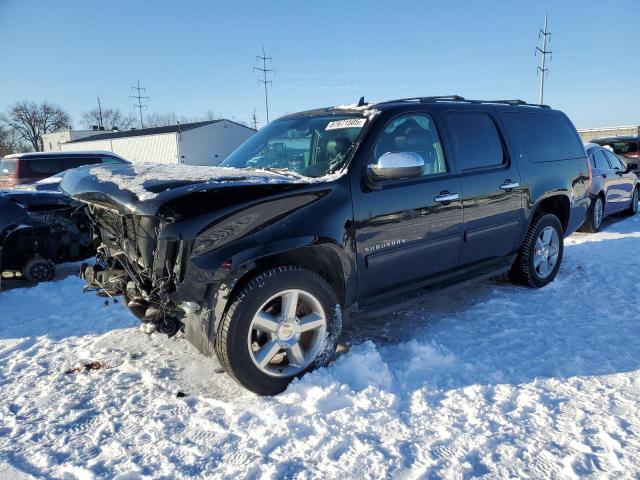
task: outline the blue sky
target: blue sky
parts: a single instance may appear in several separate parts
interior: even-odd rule
[[[640,63],[637,56],[640,43],[640,0],[611,0],[605,4],[597,0],[567,1],[373,1],[355,0],[311,2],[305,1],[177,1],[0,0],[0,44],[3,48],[0,75],[0,110],[20,99],[47,100],[66,107],[78,125],[82,112],[94,107],[98,93],[104,106],[132,112],[131,87],[139,79],[150,97],[149,112],[196,116],[211,110],[219,116],[248,121],[254,106],[260,121],[264,122],[264,98],[252,68],[263,43],[276,69],[270,94],[270,118],[313,107],[353,102],[363,95],[370,101],[421,95],[458,94],[471,98],[521,98],[534,103],[538,97],[537,61],[534,51],[545,12],[549,13],[552,57],[544,102],[565,111],[579,128],[640,123]]]

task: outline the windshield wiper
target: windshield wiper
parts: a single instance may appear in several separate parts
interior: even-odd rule
[[[255,169],[258,170],[263,170],[280,174],[284,175],[288,175],[293,177],[296,178],[307,178],[307,177],[299,173],[285,168],[269,167],[259,167]]]

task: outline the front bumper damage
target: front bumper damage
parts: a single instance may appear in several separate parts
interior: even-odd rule
[[[95,264],[83,264],[80,275],[86,281],[85,290],[92,290],[108,297],[124,296],[127,306],[143,322],[155,325],[157,329],[172,336],[184,327],[185,316],[192,315],[206,303],[210,288],[215,282],[202,282],[202,277],[190,262],[193,240],[172,240],[158,239],[160,231],[166,226],[155,217],[123,215],[102,208],[90,207],[94,225],[94,233],[100,242]]]

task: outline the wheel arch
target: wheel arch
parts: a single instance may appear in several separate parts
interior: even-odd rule
[[[569,197],[564,194],[552,194],[541,199],[535,204],[527,224],[527,231],[538,214],[543,213],[551,213],[558,217],[565,233],[568,227],[571,210],[571,203]]]

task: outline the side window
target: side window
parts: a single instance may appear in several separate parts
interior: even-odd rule
[[[610,167],[604,154],[602,150],[598,150],[594,152],[593,157],[595,161],[595,168],[602,170],[606,170],[610,169]]]
[[[505,155],[499,133],[493,120],[488,114],[481,112],[448,112],[447,117],[447,122],[457,161],[463,171],[467,171],[482,168],[501,166],[505,161]]]
[[[619,159],[618,159],[616,155],[607,150],[605,150],[602,152],[606,155],[610,165],[611,165],[611,169],[616,170],[625,170]]]
[[[414,152],[420,155],[425,163],[424,175],[446,174],[448,170],[441,141],[435,124],[431,116],[427,114],[408,114],[397,117],[389,122],[377,140],[374,149],[374,155],[376,160],[385,153],[392,152]]]
[[[29,171],[33,174],[46,175],[53,175],[60,172],[64,170],[62,159],[58,158],[44,158],[42,159],[32,159],[27,161]]]
[[[506,112],[503,116],[508,130],[514,134],[532,162],[543,162],[577,158],[581,158],[585,156],[584,146],[569,120],[563,115],[552,112],[524,112]]]
[[[108,157],[103,157],[101,158],[101,162],[104,164],[110,164],[115,163],[119,164],[124,163],[121,159],[115,157],[111,157],[107,156]]]
[[[66,169],[78,168],[82,166],[96,164],[100,162],[99,158],[93,157],[73,157],[71,158],[67,158],[65,162],[66,164]]]

